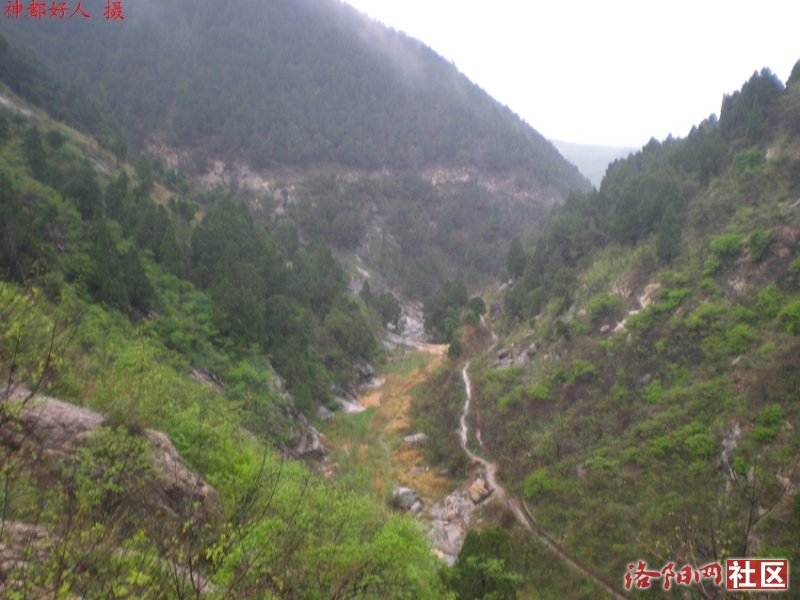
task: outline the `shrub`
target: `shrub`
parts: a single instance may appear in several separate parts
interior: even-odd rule
[[[709,249],[715,254],[721,256],[733,256],[739,254],[743,240],[743,235],[734,233],[729,234],[725,234],[713,237],[709,243]]]
[[[648,404],[655,404],[659,402],[663,396],[664,389],[659,379],[654,379],[651,383],[647,388],[644,395],[645,399]]]
[[[587,304],[586,309],[589,317],[592,323],[597,323],[602,320],[616,320],[623,307],[624,302],[622,298],[615,294],[603,293],[593,297]]]
[[[699,433],[690,436],[686,439],[685,446],[687,453],[692,460],[703,460],[708,459],[714,456],[716,449],[716,443],[707,433]]]
[[[797,335],[800,334],[800,299],[795,299],[780,311],[778,315],[779,322],[785,327],[787,332]]]
[[[778,426],[783,424],[785,420],[785,410],[778,404],[772,404],[765,407],[761,412],[757,420],[759,424],[766,426]]]
[[[754,331],[750,326],[743,324],[737,324],[727,331],[725,335],[725,350],[730,354],[736,354],[745,352],[748,350],[754,336]]]
[[[758,313],[763,316],[769,318],[774,318],[779,314],[781,305],[784,297],[783,294],[774,283],[770,283],[758,293],[755,308]]]
[[[765,154],[755,147],[740,152],[736,155],[731,166],[732,172],[738,176],[746,175],[758,171],[766,162]]]
[[[718,296],[720,291],[719,287],[716,283],[713,278],[709,277],[704,277],[701,281],[699,286],[701,290],[706,296],[713,297]]]
[[[573,386],[579,381],[585,380],[596,372],[595,366],[591,363],[587,361],[579,359],[573,360],[573,362],[566,377],[566,385]]]
[[[777,436],[777,429],[773,427],[768,427],[761,425],[756,425],[753,430],[753,436],[756,441],[760,443],[769,443],[773,441]]]
[[[762,258],[770,243],[770,235],[761,228],[756,228],[751,234],[749,240],[749,247],[751,260],[754,262],[758,262]]]
[[[702,272],[703,275],[708,277],[713,275],[720,269],[721,263],[719,259],[716,255],[712,255],[704,261]]]
[[[540,468],[527,475],[523,484],[523,493],[525,497],[533,500],[542,495],[555,490],[557,486],[557,481],[549,475],[546,470]]]

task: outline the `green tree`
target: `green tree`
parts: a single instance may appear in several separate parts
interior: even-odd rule
[[[485,303],[480,296],[473,296],[468,302],[468,307],[473,313],[479,317],[485,314],[487,311]]]
[[[391,324],[395,327],[399,327],[399,322],[402,315],[401,307],[394,295],[387,291],[374,298],[375,307],[384,325]]]
[[[93,220],[103,216],[103,195],[94,170],[88,161],[84,161],[67,182],[63,193],[74,201],[78,211],[85,220]]]
[[[47,162],[45,152],[38,129],[33,125],[25,131],[23,139],[23,150],[34,178],[40,181],[45,181],[47,174]]]
[[[517,279],[523,275],[527,262],[527,257],[523,248],[520,237],[516,236],[512,239],[506,259],[506,267],[509,275],[515,279]]]
[[[462,346],[460,340],[457,338],[452,341],[448,347],[448,357],[452,358],[456,358],[462,355]]]
[[[114,307],[123,309],[127,307],[129,302],[129,295],[122,266],[120,262],[116,245],[108,228],[102,220],[94,225],[88,239],[90,246],[90,255],[94,263],[94,268],[87,282],[89,288],[97,300],[108,304]]]
[[[468,531],[456,563],[453,567],[442,571],[442,578],[447,588],[455,592],[458,600],[513,600],[517,598],[517,590],[521,581],[519,576],[508,571],[507,566],[510,561],[511,548],[509,533],[496,525],[481,532],[473,530]]]
[[[657,238],[657,256],[663,261],[669,261],[676,255],[682,236],[680,224],[674,209],[671,204],[669,204],[662,218],[658,229]]]

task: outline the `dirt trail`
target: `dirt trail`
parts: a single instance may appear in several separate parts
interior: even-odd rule
[[[564,548],[542,529],[538,524],[523,501],[514,495],[507,500],[507,505],[510,509],[519,523],[546,546],[551,552],[556,554],[574,570],[582,576],[594,581],[616,600],[626,600],[626,596],[617,591],[599,574],[570,557]],[[465,387],[465,402],[460,422],[461,447],[471,460],[480,464],[485,472],[486,480],[494,490],[493,495],[499,500],[505,499],[508,495],[506,491],[496,480],[497,467],[496,463],[484,459],[470,451],[467,444],[468,434],[467,419],[472,396],[470,379],[468,373],[469,362],[467,362],[461,372]],[[480,436],[480,430],[475,431],[479,442],[483,448]],[[493,347],[497,340],[493,332]]]
[[[487,483],[494,489],[493,493],[496,498],[501,499],[505,498],[506,493],[504,488],[498,484],[496,478],[497,464],[487,461],[470,451],[467,444],[468,436],[468,429],[466,421],[469,412],[469,408],[471,400],[471,384],[467,370],[469,366],[469,362],[467,362],[462,371],[462,377],[464,382],[466,394],[466,398],[463,411],[460,420],[460,426],[461,448],[470,458],[474,462],[480,464],[485,473]],[[476,434],[480,437],[479,430]]]

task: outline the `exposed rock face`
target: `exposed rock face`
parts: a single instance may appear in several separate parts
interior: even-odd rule
[[[46,396],[34,395],[19,385],[1,407],[5,413],[0,433],[0,443],[30,458],[46,469],[76,460],[80,448],[87,446],[97,428],[108,424],[105,415]],[[153,473],[145,481],[148,509],[182,518],[203,518],[221,513],[219,494],[200,477],[188,469],[165,434],[147,429],[142,436],[150,444]]]
[[[353,367],[355,372],[356,376],[362,380],[367,381],[371,380],[375,376],[375,371],[373,367],[368,363],[364,362],[365,363],[358,363]]]
[[[413,434],[407,435],[403,437],[403,442],[411,444],[418,444],[426,440],[428,436],[424,433]]]
[[[298,413],[298,419],[300,426],[297,432],[286,445],[286,449],[290,457],[297,459],[302,458],[322,458],[327,454],[327,450],[322,444],[320,438],[320,432],[310,425],[305,417],[302,413]]]
[[[462,545],[471,520],[471,514],[474,506],[469,496],[463,492],[453,492],[429,508],[428,512],[431,518],[433,544],[441,553],[441,557],[451,567],[455,562]]]
[[[292,398],[287,389],[286,382],[283,378],[276,376],[270,380],[270,391],[281,396],[284,402],[283,411],[285,416],[289,419],[292,429],[290,430],[289,441],[285,443],[282,449],[284,455],[294,459],[304,459],[308,458],[319,459],[326,457],[328,452],[320,440],[320,432],[310,425],[307,419],[296,407]]]

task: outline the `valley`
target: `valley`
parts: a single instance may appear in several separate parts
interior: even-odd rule
[[[295,600],[586,600],[634,597],[623,586],[638,562],[698,570],[737,557],[800,560],[800,155],[800,61],[785,82],[765,67],[723,98],[721,108],[679,139],[652,140],[592,174],[594,187],[542,135],[431,49],[333,0],[251,0],[258,10],[221,13],[211,0],[142,1],[147,10],[124,23],[0,19],[0,532],[0,596],[14,598],[181,600],[189,598]],[[712,600],[731,597],[723,585],[698,580],[668,591],[677,597]],[[653,575],[652,596],[671,583],[660,571]]]

